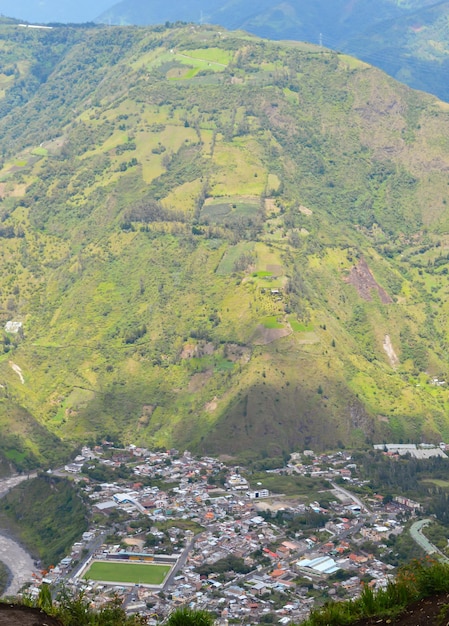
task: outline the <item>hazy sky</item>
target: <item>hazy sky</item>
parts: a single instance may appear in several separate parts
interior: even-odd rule
[[[64,22],[84,22],[93,20],[101,13],[115,4],[114,0],[0,0],[0,13],[5,16],[26,20],[32,22],[55,22],[59,21]]]

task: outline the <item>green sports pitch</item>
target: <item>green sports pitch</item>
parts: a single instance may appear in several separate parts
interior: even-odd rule
[[[82,578],[97,581],[130,584],[128,583],[139,584],[157,585],[162,584],[171,568],[170,565],[129,562],[94,561]]]

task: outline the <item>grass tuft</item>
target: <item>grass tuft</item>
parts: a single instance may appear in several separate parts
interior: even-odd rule
[[[312,611],[308,620],[304,621],[302,626],[348,626],[358,620],[373,617],[393,617],[399,614],[412,603],[427,597],[449,591],[449,565],[441,563],[429,557],[422,560],[415,560],[399,570],[396,580],[387,584],[387,588],[376,591],[365,585],[361,594],[357,599],[343,602],[328,602],[322,607]]]

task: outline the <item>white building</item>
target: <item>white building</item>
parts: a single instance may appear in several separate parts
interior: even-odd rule
[[[247,496],[248,495],[250,499],[256,499],[269,497],[269,490],[267,489],[259,489],[261,490],[251,491],[247,492]]]

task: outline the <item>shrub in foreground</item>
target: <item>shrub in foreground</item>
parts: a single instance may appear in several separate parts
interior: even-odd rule
[[[309,619],[303,622],[302,626],[347,626],[359,619],[377,616],[382,617],[393,617],[403,611],[407,606],[416,601],[429,596],[449,591],[449,566],[426,556],[426,559],[413,561],[399,570],[395,581],[389,582],[384,590],[373,591],[369,586],[364,586],[361,594],[357,599],[343,602],[328,602],[322,607],[311,612]]]

